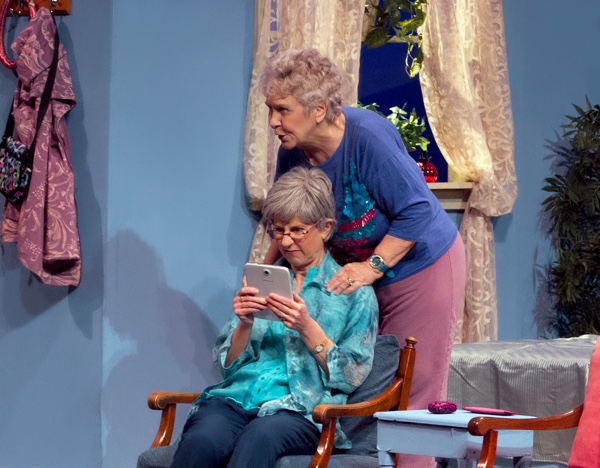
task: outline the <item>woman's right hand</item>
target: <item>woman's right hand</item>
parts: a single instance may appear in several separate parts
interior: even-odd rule
[[[254,313],[264,310],[266,306],[266,299],[256,296],[258,289],[247,286],[246,280],[245,276],[242,280],[243,287],[239,290],[238,290],[233,300],[233,309],[240,322],[246,325],[252,325],[254,320]]]
[[[233,331],[231,338],[231,345],[227,353],[225,361],[225,367],[229,367],[234,360],[241,354],[246,347],[251,334],[254,318],[254,313],[264,309],[266,302],[264,298],[257,297],[258,290],[247,286],[245,276],[242,280],[242,287],[235,295],[233,301],[233,311],[240,320]]]

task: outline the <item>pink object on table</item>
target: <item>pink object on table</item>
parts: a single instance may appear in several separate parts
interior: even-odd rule
[[[458,406],[453,402],[449,401],[434,401],[428,404],[428,408],[429,412],[436,414],[449,414],[455,412]]]

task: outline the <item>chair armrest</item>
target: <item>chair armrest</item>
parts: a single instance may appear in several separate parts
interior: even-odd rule
[[[376,397],[363,402],[343,405],[317,405],[313,410],[312,415],[314,421],[323,425],[320,440],[316,451],[308,468],[327,468],[333,449],[337,418],[341,417],[372,416],[376,411],[403,410],[407,409],[409,396],[416,356],[415,345],[417,341],[414,337],[410,336],[405,339],[407,345],[401,350],[399,358],[399,365],[392,383],[381,393]]]
[[[166,446],[170,444],[174,427],[176,412],[176,404],[191,404],[199,395],[199,393],[163,392],[155,392],[149,395],[147,403],[150,409],[162,411],[158,430],[150,448],[155,448],[161,446]]]
[[[554,430],[571,428],[577,426],[583,410],[583,404],[563,413],[547,417],[524,419],[505,417],[491,417],[481,416],[472,418],[469,422],[467,427],[470,434],[484,437],[480,457],[476,468],[493,468],[496,455],[497,442],[498,436],[498,430]]]
[[[161,410],[170,404],[192,404],[199,395],[199,393],[166,392],[162,391],[154,392],[148,396],[148,407],[154,410]]]
[[[376,397],[366,401],[357,403],[340,405],[321,404],[314,407],[312,415],[314,421],[323,425],[321,434],[318,446],[309,466],[309,468],[327,468],[334,445],[337,418],[342,417],[360,417],[371,416],[378,411],[385,411],[398,406],[400,402],[401,392],[404,383],[403,379],[397,378],[387,387],[387,389]]]
[[[386,389],[386,390],[374,398],[363,402],[341,405],[319,404],[314,409],[312,415],[315,422],[323,424],[333,418],[341,417],[362,416],[372,416],[375,412],[388,410],[399,403],[401,390],[404,383],[402,379],[395,379]]]
[[[468,424],[468,430],[471,435],[482,436],[492,430],[554,430],[570,428],[577,426],[583,409],[583,404],[560,414],[547,417],[525,419],[518,419],[507,417],[489,417],[481,416],[472,418]]]

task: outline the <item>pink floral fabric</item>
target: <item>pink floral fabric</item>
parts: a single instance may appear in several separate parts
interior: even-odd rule
[[[59,46],[59,59],[51,102],[38,132],[31,183],[26,199],[18,206],[5,202],[2,218],[2,240],[6,242],[16,242],[19,259],[25,267],[37,275],[45,284],[62,286],[79,284],[81,273],[81,254],[74,189],[74,176],[70,162],[70,145],[65,116],[76,104],[65,49]],[[56,27],[49,11],[45,8],[41,8],[17,37],[11,47],[18,55],[16,72],[18,80],[13,103],[16,137],[30,146],[32,142],[40,101],[54,52],[54,38]]]

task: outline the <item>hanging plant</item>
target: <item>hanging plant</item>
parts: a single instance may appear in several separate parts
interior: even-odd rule
[[[543,190],[550,194],[542,204],[549,217],[551,228],[550,235],[555,259],[549,269],[548,288],[554,300],[551,327],[560,337],[579,336],[583,334],[598,334],[600,330],[600,124],[600,106],[591,104],[586,97],[586,109],[574,105],[577,116],[566,116],[571,122],[562,126],[565,130],[564,136],[571,144],[558,147],[557,153],[560,159],[557,167],[561,173],[547,179]]]
[[[367,0],[365,7],[365,26],[363,30],[363,43],[371,48],[381,47],[389,41],[405,43],[406,47],[405,70],[409,77],[415,77],[421,69],[423,60],[422,43],[423,37],[419,28],[424,24],[426,17],[424,7],[428,0]]]

